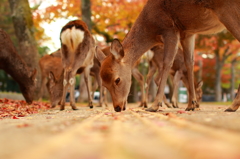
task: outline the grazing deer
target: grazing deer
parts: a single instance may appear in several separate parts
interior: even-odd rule
[[[7,73],[17,82],[24,97],[27,103],[30,104],[32,103],[35,89],[36,81],[36,74],[37,72],[35,68],[32,72],[30,69],[22,58],[18,55],[14,46],[9,36],[6,32],[1,29],[0,30],[0,69],[2,69]]]
[[[128,94],[130,89],[131,82],[131,69],[136,61],[145,52],[154,46],[160,43],[164,43],[164,62],[161,64],[163,69],[160,75],[160,79],[158,88],[157,95],[151,107],[145,110],[154,112],[158,110],[159,106],[158,103],[162,102],[166,81],[177,51],[179,42],[180,42],[183,49],[185,65],[188,71],[189,90],[190,94],[189,97],[190,99],[186,111],[194,110],[197,104],[196,97],[194,90],[194,82],[193,70],[194,58],[193,54],[196,34],[210,34],[219,32],[226,28],[240,41],[240,4],[239,0],[175,0],[149,0],[146,4],[129,32],[124,39],[122,45],[118,40],[114,40],[111,46],[112,55],[105,58],[99,49],[97,55],[98,59],[102,61],[101,74],[103,81],[103,85],[110,91],[113,101],[113,105],[116,111],[120,111],[125,109]]]
[[[48,55],[43,56],[39,61],[39,64],[41,69],[42,75],[41,91],[42,93],[45,86],[46,83],[47,89],[50,95],[50,99],[52,107],[53,108],[60,103],[62,97],[63,91],[63,68],[60,49]],[[99,72],[100,72],[100,65],[99,61],[95,58],[94,59],[94,63],[90,70],[90,75],[94,77],[96,80],[100,89],[100,93],[99,106],[102,106],[103,101],[102,96],[102,87],[101,80]],[[80,68],[80,69],[77,70],[77,74],[81,74],[84,70]],[[92,102],[93,101],[89,101],[89,106]]]
[[[47,78],[49,75],[50,71],[57,75],[59,77],[63,70],[61,58],[61,53],[59,48],[58,50],[54,52],[49,55],[46,55],[42,57],[39,61],[39,65],[41,72],[41,76],[40,99],[42,98],[45,86],[47,82]]]
[[[93,65],[94,54],[95,48],[95,42],[90,32],[87,27],[87,26],[83,21],[79,20],[75,20],[67,23],[62,29],[60,34],[61,46],[61,52],[62,62],[64,70],[63,89],[63,95],[62,97],[60,110],[64,110],[65,104],[65,97],[67,92],[67,88],[70,87],[70,104],[73,110],[76,110],[74,95],[75,80],[75,76],[77,72],[78,68],[84,70],[84,79],[87,84],[88,93],[89,100],[87,101],[92,101],[92,97],[90,94],[90,83],[89,79],[90,69]],[[91,108],[93,107],[92,103],[90,103],[89,107]]]
[[[184,59],[182,50],[179,48],[170,71],[170,74],[173,78],[173,93],[171,101],[173,107],[176,108],[178,107],[177,97],[178,87],[181,79],[188,90],[188,95],[189,93],[189,85],[187,73],[187,69],[184,63]],[[159,75],[162,69],[160,63],[163,61],[164,57],[164,49],[163,45],[156,45],[147,52],[149,63],[149,71],[147,75],[146,84],[147,82],[146,93],[146,99],[147,99],[149,87],[151,81],[150,80],[153,76],[156,71],[158,70],[158,74],[156,75],[155,82],[158,86],[159,76]],[[198,104],[199,103],[202,97],[202,89],[201,89],[203,82],[201,81],[197,83],[194,83],[195,92],[197,100]],[[167,101],[165,96],[164,94],[164,99],[163,97],[164,103],[168,106],[166,107],[171,107],[169,103]]]
[[[144,88],[145,86],[144,77],[140,72],[138,68],[139,62],[140,64],[140,58],[135,64],[133,68],[132,69],[132,74],[135,79],[136,79],[140,86],[141,94],[141,99],[140,106],[144,106],[145,108],[147,107],[145,92],[145,88]],[[107,47],[101,50],[104,54],[106,56],[107,56],[111,55],[110,48],[111,47]],[[99,64],[99,77],[100,75],[100,62]],[[106,97],[105,100],[106,102]]]

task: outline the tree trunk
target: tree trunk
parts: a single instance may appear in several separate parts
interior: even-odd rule
[[[215,91],[215,95],[216,101],[220,102],[222,100],[222,96],[221,81],[221,77],[222,63],[219,56],[218,57],[218,53],[215,53],[216,57],[216,76]]]
[[[89,0],[81,0],[81,7],[82,15],[82,19],[87,25],[90,31],[91,31],[92,27],[91,14],[91,1]]]
[[[28,0],[8,0],[10,5],[11,11],[11,15],[12,17],[16,35],[19,43],[19,48],[18,52],[27,64],[28,66],[32,68],[36,68],[38,72],[37,75],[37,85],[34,98],[35,100],[39,98],[40,88],[40,73],[41,75],[40,70],[38,64],[39,56],[37,48],[37,45],[34,36],[34,27],[33,23],[32,14],[29,5]]]
[[[90,32],[91,32],[92,25],[91,16],[91,1],[89,0],[81,0],[81,7],[80,7],[82,14],[82,19],[87,25]],[[84,80],[84,76],[83,73],[80,77],[80,82],[79,86],[80,84],[79,92],[80,90],[80,95],[78,99],[78,102],[84,102],[88,101],[88,97],[86,84]]]

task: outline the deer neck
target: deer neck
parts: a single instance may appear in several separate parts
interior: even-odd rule
[[[139,32],[133,28],[133,29],[130,34],[128,34],[126,38],[124,40],[122,44],[124,49],[125,54],[124,57],[124,61],[129,64],[133,67],[136,61],[147,51],[157,43],[155,42],[154,42],[148,38],[148,33],[146,32],[141,32],[139,35]]]
[[[140,14],[129,32],[123,41],[123,46],[125,54],[125,62],[126,60],[128,64],[129,62],[133,68],[135,62],[147,51],[152,47],[156,45],[160,42],[161,42],[159,38],[159,33],[158,29],[159,29],[157,25],[151,18],[153,18],[152,14],[146,14],[150,12],[148,8],[149,2],[148,2]],[[151,15],[147,17],[146,16],[146,15]]]
[[[7,67],[3,68],[5,72],[9,74],[12,78],[20,84],[23,84],[27,82],[29,78],[29,76],[28,76],[30,73],[28,68],[25,62],[19,57],[20,58],[11,58],[11,61],[10,60],[6,60],[4,61],[4,65]],[[11,63],[11,67],[9,67],[9,64]]]

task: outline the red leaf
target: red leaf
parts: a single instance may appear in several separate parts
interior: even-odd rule
[[[14,116],[12,116],[12,119],[20,119],[18,117]]]

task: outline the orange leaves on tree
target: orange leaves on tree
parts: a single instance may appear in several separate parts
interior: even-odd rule
[[[92,0],[91,2],[92,20],[94,25],[93,29],[93,33],[102,34],[106,34],[112,38],[118,38],[123,39],[132,26],[147,0],[130,0],[132,1],[126,0]],[[81,19],[81,0],[56,0],[56,4],[49,6],[45,9],[41,10],[35,10],[33,14],[36,26],[40,24],[36,23],[46,22],[50,23],[58,18],[64,18],[75,17]]]

